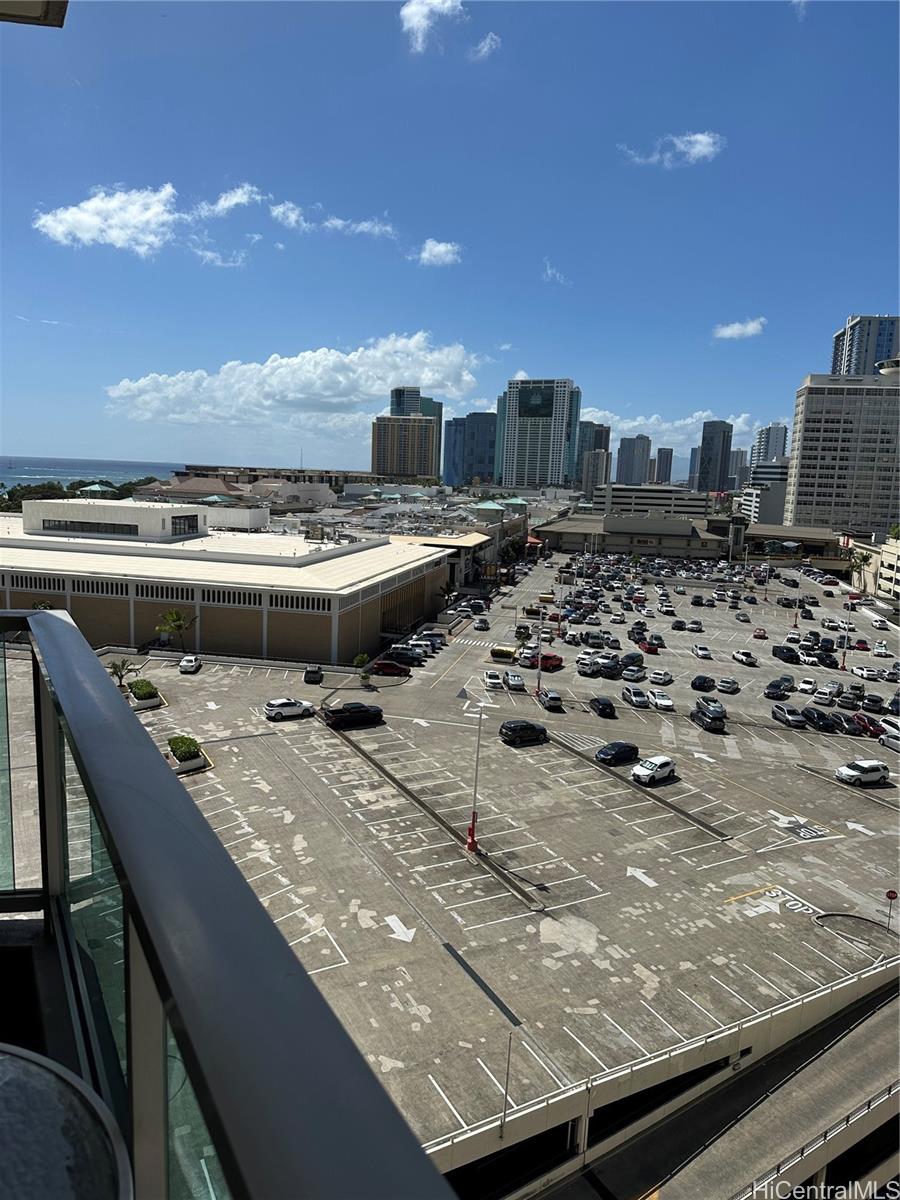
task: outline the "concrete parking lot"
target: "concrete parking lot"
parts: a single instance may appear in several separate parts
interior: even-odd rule
[[[760,691],[783,668],[768,649],[791,626],[794,614],[760,603],[748,627],[723,608],[699,612],[714,661],[700,664],[689,652],[696,635],[671,632],[671,618],[647,619],[669,644],[650,664],[671,670],[675,713],[632,710],[618,700],[621,684],[577,676],[572,647],[562,647],[566,667],[545,680],[563,695],[565,712],[545,713],[530,694],[485,691],[480,680],[493,643],[509,641],[519,608],[552,585],[553,569],[541,566],[492,607],[489,633],[464,629],[407,681],[383,680],[367,694],[349,677],[329,673],[321,687],[305,686],[298,670],[207,662],[198,676],[180,676],[173,663],[150,659],[141,673],[158,682],[169,707],[139,716],[160,747],[174,731],[199,738],[215,766],[184,784],[424,1142],[443,1136],[500,1111],[510,1032],[510,1106],[728,1024],[858,970],[896,949],[896,937],[858,917],[885,924],[885,891],[896,883],[897,787],[860,792],[832,782],[833,767],[862,754],[897,758],[869,741],[775,727]],[[320,701],[365,696],[384,706],[385,724],[340,737],[315,718],[271,725],[261,714],[266,699],[284,695]],[[592,751],[613,737],[676,759],[677,779],[648,793],[631,783],[628,769],[596,767]],[[722,697],[730,714],[726,735],[706,734],[686,719],[697,671],[739,679],[741,694]],[[501,871],[492,874],[418,804],[421,799],[462,835],[470,821],[478,721],[483,721],[477,800],[479,844]],[[512,716],[538,718],[552,733],[550,744],[509,748],[495,736],[501,721]],[[585,705],[592,694],[608,694],[617,704],[618,720],[600,720]],[[762,654],[757,670],[730,661],[731,650],[749,645]],[[853,915],[843,926],[814,917],[833,912]],[[768,643],[750,640],[755,624],[767,627]],[[677,596],[679,616],[696,614]]]

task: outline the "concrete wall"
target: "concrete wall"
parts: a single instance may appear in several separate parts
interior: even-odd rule
[[[186,621],[191,621],[195,615],[194,605],[163,600],[144,601],[135,599],[133,603],[134,607],[134,644],[138,646],[159,636],[155,627],[160,623],[163,612],[177,610],[183,613]],[[196,624],[184,633],[184,650],[190,652],[196,650],[196,638],[197,628]],[[180,649],[181,643],[178,637],[173,637],[172,642],[173,647]]]
[[[138,529],[137,537],[142,540],[171,539],[171,517],[194,515],[198,517],[198,533],[206,533],[206,511],[202,506],[77,499],[50,499],[23,502],[23,532],[32,534],[39,533],[51,537],[54,531],[43,531],[43,520],[48,519],[84,522],[94,522],[136,525]],[[92,533],[80,534],[58,531],[58,536],[71,537],[101,537],[107,535]],[[111,533],[110,537],[121,537],[126,535]]]
[[[327,614],[310,614],[270,609],[268,616],[268,634],[267,647],[268,657],[325,663],[330,662],[331,648],[331,616]]]
[[[251,656],[261,656],[263,648],[262,629],[263,610],[233,607],[201,605],[199,647],[202,652],[219,654],[230,653]]]
[[[125,598],[113,598],[73,595],[70,600],[70,614],[85,638],[92,646],[111,645],[130,645],[129,599]]]
[[[361,605],[342,614],[340,618],[337,660],[342,663],[351,663],[359,653],[365,653],[372,657],[381,649],[381,597],[376,597]]]

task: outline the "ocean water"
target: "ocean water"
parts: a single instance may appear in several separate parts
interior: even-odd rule
[[[134,461],[12,456],[2,455],[0,459],[0,483],[7,488],[23,484],[36,484],[48,481],[57,481],[64,487],[74,480],[82,479],[93,480],[102,478],[116,485],[150,475],[166,480],[173,470],[183,470],[184,463],[138,462]]]

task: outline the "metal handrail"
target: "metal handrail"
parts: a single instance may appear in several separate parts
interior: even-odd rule
[[[712,1031],[707,1035],[676,1043],[654,1054],[635,1059],[600,1073],[594,1074],[566,1087],[553,1090],[519,1106],[507,1120],[507,1124],[530,1113],[575,1094],[590,1090],[598,1085],[623,1075],[628,1075],[691,1050],[717,1041],[722,1038],[771,1019],[779,1014],[846,986],[856,980],[900,966],[900,955],[881,961],[775,1006]],[[468,1126],[450,1135],[445,1135],[424,1143],[425,1150],[432,1153],[474,1134],[499,1125],[501,1115],[497,1114]]]
[[[60,719],[121,887],[123,908],[135,928],[233,1197],[251,1198],[360,1196],[446,1199],[450,1192],[361,1055],[216,836],[121,695],[67,613],[19,611],[0,614],[0,629],[25,629]]]
[[[837,1122],[828,1127],[802,1146],[791,1153],[749,1184],[730,1196],[728,1200],[747,1200],[751,1197],[759,1195],[761,1189],[788,1168],[798,1162],[859,1119],[867,1114],[875,1107],[900,1091],[900,1079],[892,1083],[849,1112]]]

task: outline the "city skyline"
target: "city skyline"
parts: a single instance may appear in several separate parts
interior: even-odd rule
[[[857,245],[852,262],[834,262],[831,237],[858,202],[852,178],[833,178],[811,213],[784,186],[785,174],[813,176],[841,135],[869,162],[896,138],[893,98],[897,13],[889,5],[812,5],[800,23],[789,5],[688,7],[636,6],[458,5],[461,21],[437,19],[415,46],[396,6],[282,6],[278,26],[240,2],[221,9],[210,56],[210,31],[201,9],[152,5],[73,9],[64,36],[39,38],[25,26],[4,29],[7,192],[3,211],[5,447],[10,454],[188,458],[201,438],[207,458],[364,467],[371,421],[388,410],[390,388],[412,382],[443,404],[446,419],[489,408],[509,377],[572,377],[583,390],[581,419],[611,426],[612,446],[641,432],[674,451],[676,478],[708,419],[731,422],[739,446],[772,420],[790,424],[795,390],[807,373],[829,370],[830,339],[852,313],[891,311],[896,255],[891,176],[867,198],[867,217],[881,234]],[[502,187],[525,155],[567,160],[574,185],[563,189]],[[590,79],[598,47],[639,44],[642,56],[614,55],[597,92]],[[833,83],[813,104],[796,69],[797,60],[813,62]],[[571,57],[572,73],[564,90],[543,73],[548,45]],[[175,37],[185,54],[168,62],[170,86],[158,95],[157,61]],[[886,114],[874,127],[856,122],[860,106]],[[738,42],[753,50],[741,64],[722,51]],[[44,103],[45,81],[53,80],[55,105]],[[36,429],[31,414],[38,405],[48,418]],[[329,122],[315,118],[324,96]],[[759,97],[759,63],[768,83]]]

